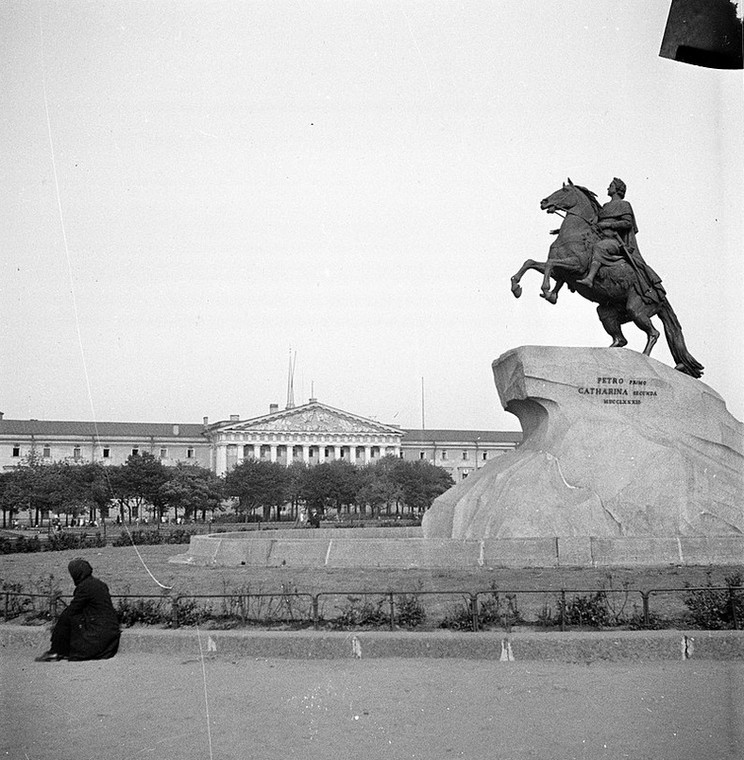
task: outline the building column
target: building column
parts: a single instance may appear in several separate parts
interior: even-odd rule
[[[230,443],[225,447],[226,461],[226,471],[230,470],[237,464],[238,454],[238,445],[234,443]]]
[[[306,464],[310,463],[309,462],[309,448],[310,448],[307,444],[303,444],[302,447],[302,461]]]
[[[269,444],[270,448],[270,461],[272,462],[276,462],[277,456],[277,448],[276,444]]]
[[[217,475],[225,475],[227,468],[227,454],[225,445],[218,445],[216,448],[216,463],[215,470]]]

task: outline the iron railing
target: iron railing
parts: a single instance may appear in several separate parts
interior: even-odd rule
[[[637,628],[676,627],[681,621],[689,627],[691,618],[685,607],[685,598],[711,599],[725,619],[721,627],[739,629],[744,625],[744,585],[646,589],[554,589],[504,589],[445,591],[338,590],[313,593],[293,592],[153,595],[127,594],[111,595],[123,620],[136,617],[176,628],[211,621],[226,623],[303,626],[341,628],[363,627],[389,629],[426,627],[452,627],[476,632],[488,628],[510,628],[522,626],[563,630],[570,628],[614,628],[632,623]],[[53,621],[72,596],[55,593],[32,593],[4,590],[1,610],[5,621],[28,614]]]

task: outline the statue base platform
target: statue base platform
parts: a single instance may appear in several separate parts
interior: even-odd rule
[[[644,355],[626,349],[574,348],[527,346],[508,351],[492,364],[495,381],[503,407],[518,417],[525,435],[521,446],[498,457],[438,498],[423,518],[424,537],[470,540],[592,536],[613,537],[744,536],[744,426],[727,411],[724,399],[706,384]]]

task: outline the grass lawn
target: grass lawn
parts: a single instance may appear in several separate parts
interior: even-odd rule
[[[90,562],[96,575],[108,584],[112,595],[161,596],[168,586],[172,595],[323,594],[322,612],[347,609],[349,597],[356,592],[410,592],[419,594],[431,625],[463,601],[462,593],[487,592],[496,586],[504,599],[504,591],[543,592],[517,595],[519,609],[527,619],[535,620],[547,606],[555,610],[561,588],[584,592],[583,597],[599,589],[611,590],[609,597],[616,609],[622,607],[626,614],[638,613],[642,605],[640,593],[627,594],[624,590],[681,589],[689,586],[725,585],[725,577],[742,571],[742,567],[673,566],[634,568],[487,569],[417,570],[220,567],[199,567],[169,563],[168,558],[185,551],[185,545],[114,547],[0,556],[0,587],[19,584],[25,593],[47,593],[55,585],[65,596],[72,593],[73,585],[66,568],[72,557],[82,556]],[[685,612],[681,593],[651,595],[651,612],[676,619]],[[445,596],[428,596],[421,592],[453,592]]]
[[[633,589],[678,588],[707,585],[709,577],[713,585],[724,585],[725,576],[742,571],[742,566],[674,566],[631,568],[614,568],[482,569],[391,570],[370,568],[347,569],[298,568],[200,567],[168,563],[169,557],[182,553],[187,545],[156,545],[132,547],[106,547],[94,549],[0,555],[0,582],[20,583],[27,593],[48,588],[51,575],[64,593],[72,593],[73,585],[67,571],[67,564],[73,557],[82,556],[92,564],[95,575],[105,581],[113,594],[158,595],[162,590],[150,574],[162,585],[172,587],[174,594],[222,594],[249,590],[254,593],[268,593],[292,590],[308,593],[336,591],[486,591],[495,583],[500,589],[509,590],[622,588],[626,583]]]

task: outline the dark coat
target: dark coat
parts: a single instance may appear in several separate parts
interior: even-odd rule
[[[105,659],[113,656],[118,649],[120,630],[118,616],[113,606],[107,585],[86,572],[81,578],[73,575],[76,585],[72,600],[63,614],[69,616],[70,628],[70,646],[69,659],[74,660]]]

